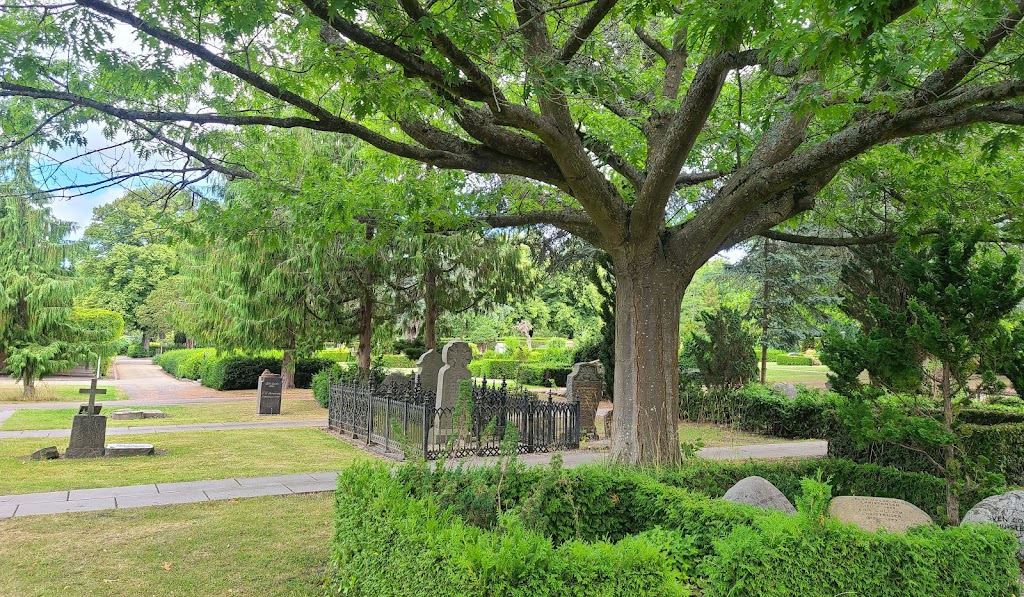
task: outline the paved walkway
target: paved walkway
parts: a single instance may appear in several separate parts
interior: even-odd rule
[[[294,420],[216,423],[172,425],[146,425],[123,427],[107,427],[106,435],[120,435],[198,431],[209,431],[254,428],[326,427],[328,422],[324,420]],[[0,439],[9,438],[61,438],[70,437],[71,429],[48,429],[44,430],[0,431]]]
[[[118,487],[0,496],[0,518],[6,518],[47,514],[131,508],[160,505],[179,504],[262,496],[286,495],[333,491],[336,487],[338,473],[334,472],[308,473],[251,478],[239,478],[191,482],[164,483]]]
[[[24,516],[202,502],[250,497],[295,494],[333,491],[336,486],[338,472],[321,472],[251,478],[240,478],[158,484],[0,496],[0,519]],[[827,442],[795,442],[788,443],[719,448],[704,448],[697,453],[701,457],[718,460],[728,459],[798,457],[825,456],[827,449]],[[604,452],[577,451],[562,454],[563,466],[567,468],[588,464],[607,462],[608,454]],[[546,464],[551,460],[552,454],[529,454],[518,457],[520,461],[528,465]],[[498,458],[490,457],[448,462],[449,467],[460,463],[475,466],[495,463]]]

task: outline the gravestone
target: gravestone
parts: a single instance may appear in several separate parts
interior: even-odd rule
[[[122,409],[112,412],[110,415],[110,419],[115,420],[132,420],[158,418],[165,418],[169,416],[165,413],[158,410],[142,410]]]
[[[440,370],[444,365],[443,356],[436,350],[432,349],[427,351],[418,359],[417,364],[419,370],[418,377],[420,388],[431,392],[435,392],[437,387],[438,374]]]
[[[282,392],[282,382],[281,375],[272,373],[266,369],[259,377],[257,390],[258,394],[258,414],[262,415],[275,414],[280,414],[281,410]]]
[[[103,455],[107,420],[105,416],[98,415],[99,409],[95,402],[96,395],[106,394],[106,390],[97,388],[99,370],[97,366],[97,377],[92,378],[90,388],[78,390],[81,394],[89,394],[89,402],[85,407],[86,414],[78,414],[73,417],[69,445],[65,452],[65,457],[70,459],[99,457]]]
[[[384,379],[380,385],[380,390],[395,392],[400,392],[408,388],[412,384],[412,380],[408,376],[398,373],[389,373]]]
[[[780,382],[773,385],[774,389],[778,391],[788,398],[792,399],[798,397],[798,388],[793,383],[785,382]]]
[[[445,364],[439,371],[436,386],[436,408],[452,408],[458,403],[459,391],[459,382],[473,379],[468,367],[472,359],[472,350],[468,343],[459,341],[452,341],[445,346],[442,353],[442,357]]]
[[[494,349],[495,354],[507,354],[507,344],[503,342],[496,342]]]
[[[864,530],[872,532],[882,529],[892,532],[903,532],[914,527],[932,524],[930,516],[918,507],[906,501],[892,498],[848,496],[833,497],[829,510],[830,514],[844,523],[852,523]]]
[[[576,363],[567,379],[566,396],[568,403],[579,403],[579,422],[581,432],[592,438],[597,438],[596,425],[596,411],[601,398],[604,385],[604,375],[603,368],[599,361]]]
[[[58,449],[54,446],[43,448],[33,453],[30,457],[31,460],[44,460],[59,459],[59,454]]]
[[[155,447],[151,444],[109,444],[104,451],[104,456],[109,457],[117,457],[140,456],[151,455],[155,454]]]
[[[1017,554],[1018,560],[1024,561],[1024,491],[1017,490],[1003,494],[988,497],[977,504],[964,515],[961,524],[984,523],[991,523],[1011,532],[1017,538],[1019,546]]]
[[[722,499],[731,503],[752,505],[759,508],[787,513],[795,513],[796,509],[783,493],[767,480],[758,476],[751,476],[740,480],[727,491]]]
[[[445,346],[442,353],[442,357],[445,363],[438,373],[436,388],[435,409],[450,409],[446,412],[438,413],[435,417],[431,433],[434,443],[442,443],[447,441],[454,431],[454,411],[459,402],[460,382],[468,381],[473,378],[468,366],[472,359],[472,349],[466,342],[452,341]]]

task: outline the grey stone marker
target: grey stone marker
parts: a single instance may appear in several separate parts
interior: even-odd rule
[[[740,480],[726,492],[722,499],[731,503],[752,505],[763,509],[780,511],[786,513],[795,513],[796,509],[783,493],[767,480],[758,476],[751,476]]]
[[[579,403],[579,422],[581,432],[592,438],[597,438],[596,425],[596,411],[602,395],[604,384],[604,371],[599,361],[576,363],[567,379],[566,398],[569,403]]]
[[[774,389],[780,392],[785,396],[792,399],[797,397],[798,393],[798,388],[793,383],[785,382],[774,383]]]
[[[412,385],[412,380],[408,376],[394,372],[387,375],[382,382],[379,389],[397,392],[403,390]]]
[[[452,341],[445,346],[442,353],[442,357],[445,363],[438,373],[436,388],[435,408],[454,410],[458,403],[459,397],[460,382],[471,380],[472,375],[467,366],[472,361],[472,349],[466,342]],[[431,433],[435,443],[444,443],[453,432],[454,414],[452,411],[436,415]]]
[[[59,454],[58,449],[54,446],[43,448],[33,453],[30,457],[31,460],[44,460],[59,459]]]
[[[107,457],[147,456],[155,454],[155,447],[151,444],[111,444],[106,447],[104,454]]]
[[[111,420],[129,420],[144,419],[145,417],[144,413],[139,410],[121,410],[113,412],[109,415]]]
[[[282,388],[282,382],[281,375],[272,373],[266,369],[259,377],[257,390],[258,396],[258,415],[281,414]]]
[[[977,504],[964,515],[961,524],[992,523],[1013,533],[1018,540],[1019,546],[1017,557],[1019,561],[1024,561],[1024,491],[1016,490],[1003,494],[988,497]]]
[[[864,530],[872,532],[882,529],[892,532],[903,532],[914,527],[932,524],[933,522],[930,516],[918,507],[906,501],[892,498],[849,496],[840,496],[833,499],[830,505],[830,514],[844,523],[852,523]]]
[[[99,413],[95,400],[96,395],[105,394],[106,390],[97,388],[99,370],[97,367],[97,376],[91,380],[90,389],[79,389],[80,393],[89,394],[89,402],[86,406],[86,414],[76,414],[73,418],[69,444],[64,456],[69,459],[99,457],[103,455],[104,451],[106,424],[106,417],[94,413]]]
[[[444,361],[442,355],[436,350],[432,349],[427,351],[418,359],[417,364],[419,370],[418,377],[421,390],[436,391],[439,371],[444,365]]]

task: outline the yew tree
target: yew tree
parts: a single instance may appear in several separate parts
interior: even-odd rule
[[[551,225],[571,233],[610,253],[616,277],[615,460],[632,463],[677,461],[677,357],[681,298],[696,270],[714,254],[813,209],[816,196],[850,160],[880,145],[964,127],[1024,124],[1024,64],[1019,24],[1024,2],[1003,0],[950,1],[758,0],[701,1],[597,0],[443,1],[254,0],[241,5],[213,0],[177,1],[14,0],[0,8],[0,97],[15,99],[2,109],[32,123],[11,137],[16,142],[81,140],[80,122],[101,120],[110,132],[186,160],[139,166],[152,178],[173,174],[183,187],[216,171],[231,177],[255,177],[226,141],[226,127],[305,128],[357,137],[382,151],[433,166],[531,185],[533,190],[474,214],[495,226]]]

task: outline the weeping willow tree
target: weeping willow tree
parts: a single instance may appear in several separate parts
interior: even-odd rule
[[[43,376],[73,367],[76,362],[77,334],[71,316],[77,285],[70,268],[70,247],[64,241],[73,226],[55,218],[46,206],[46,196],[37,192],[26,159],[10,158],[0,164],[0,365],[23,383],[23,396],[30,397],[35,393],[34,382]]]

